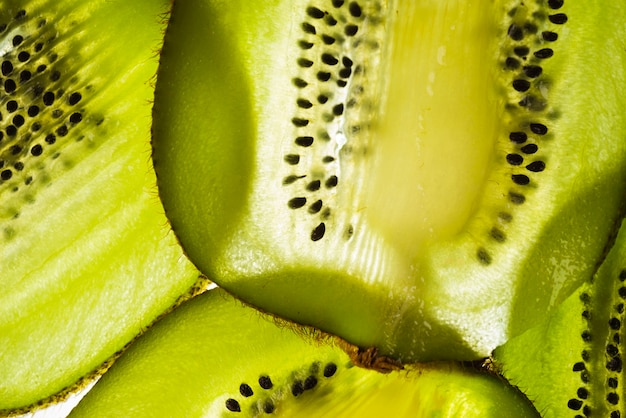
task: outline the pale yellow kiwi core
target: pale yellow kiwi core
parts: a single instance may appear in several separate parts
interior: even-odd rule
[[[389,40],[384,50],[387,76],[383,80],[380,116],[372,125],[374,156],[371,181],[367,199],[367,216],[373,227],[399,245],[398,250],[413,253],[426,242],[448,239],[459,232],[477,207],[493,155],[499,124],[500,104],[495,99],[494,75],[497,65],[494,49],[496,34],[492,2],[462,0],[445,2],[431,1],[397,0],[390,16]]]

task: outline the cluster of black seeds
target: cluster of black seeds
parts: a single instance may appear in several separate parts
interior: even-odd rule
[[[516,206],[526,202],[526,188],[534,184],[534,176],[546,170],[546,161],[536,157],[543,142],[550,137],[550,129],[544,120],[548,119],[544,114],[550,110],[547,102],[539,90],[547,78],[543,71],[542,63],[554,56],[553,44],[559,39],[558,27],[566,23],[568,19],[566,14],[556,11],[564,6],[564,0],[548,0],[547,5],[548,11],[538,10],[531,14],[532,21],[519,22],[516,17],[519,8],[513,8],[509,13],[513,21],[508,27],[507,35],[512,43],[510,54],[504,60],[504,70],[513,72],[511,87],[516,102],[506,107],[518,117],[525,112],[524,117],[529,119],[522,129],[509,132],[508,140],[512,150],[505,155],[506,162],[513,170],[510,178],[512,186],[508,193],[508,201]],[[502,243],[506,241],[506,235],[502,228],[512,220],[512,214],[508,212],[500,212],[498,226],[494,226],[488,233],[491,242]],[[484,265],[492,264],[492,256],[486,248],[481,245],[476,254],[479,262]],[[519,7],[525,7],[523,1]]]
[[[258,393],[265,398],[258,404],[256,403],[252,405],[251,409],[258,409],[267,414],[275,412],[277,399],[272,398],[273,392],[279,393],[276,389],[270,377],[266,375],[263,375],[258,378],[258,386],[261,390]],[[320,367],[319,363],[313,363],[308,371],[308,375],[305,379],[293,378],[289,385],[289,392],[293,397],[297,397],[318,386]],[[245,398],[251,398],[255,395],[255,391],[252,386],[244,382],[239,385],[239,394]],[[231,412],[242,412],[241,404],[236,398],[230,398],[225,401],[225,408]],[[335,375],[337,368],[336,364],[330,362],[324,368],[322,374],[324,378],[329,378]],[[272,391],[268,395],[267,391]]]
[[[328,198],[339,183],[336,167],[338,156],[331,145],[332,136],[326,127],[334,121],[340,121],[347,109],[356,105],[356,98],[347,100],[349,85],[362,68],[355,63],[350,51],[362,41],[359,31],[363,22],[368,18],[358,1],[331,0],[325,7],[313,5],[306,7],[304,15],[305,19],[301,24],[301,37],[296,43],[302,54],[296,61],[298,75],[291,80],[298,90],[299,96],[294,104],[295,115],[290,119],[295,132],[291,149],[283,157],[289,172],[283,179],[282,184],[293,188],[292,197],[286,202],[289,209],[306,211],[314,219],[309,236],[312,241],[319,241],[325,236],[328,221],[332,213]],[[348,225],[344,235],[350,239],[354,228]],[[362,93],[364,87],[358,86],[351,89]],[[311,170],[311,165],[320,165],[323,169]],[[350,127],[354,131],[358,131],[360,127]]]
[[[40,171],[44,166],[41,161],[47,158],[57,159],[61,153],[57,143],[62,139],[69,136],[76,127],[83,121],[85,110],[81,107],[84,91],[67,89],[69,75],[64,73],[60,58],[54,50],[54,46],[57,35],[55,28],[43,17],[30,17],[26,10],[21,10],[12,17],[0,17],[0,38],[4,44],[9,46],[0,59],[0,191],[18,192],[20,188],[30,186],[45,177]]]
[[[620,376],[623,370],[622,339],[620,334],[625,316],[626,288],[626,268],[619,273],[612,304],[607,322],[608,332],[605,344],[605,351],[603,355],[606,359],[604,371],[593,370],[589,367],[592,360],[592,350],[583,350],[581,354],[581,361],[574,364],[572,370],[579,373],[583,384],[578,388],[576,396],[568,400],[568,408],[575,411],[581,411],[583,415],[576,415],[576,417],[588,417],[592,415],[593,408],[587,402],[591,394],[591,389],[587,386],[591,380],[591,373],[603,373],[605,381],[605,402],[611,418],[620,418],[621,414],[618,409],[620,401],[624,395],[623,382],[620,383]],[[581,334],[581,339],[586,345],[590,345],[596,337],[591,326],[591,321],[593,313],[591,307],[591,296],[587,293],[579,295],[584,308],[581,316],[587,321],[588,326]]]

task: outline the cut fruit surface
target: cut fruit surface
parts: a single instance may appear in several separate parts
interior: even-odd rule
[[[303,339],[287,328],[278,326],[252,309],[241,305],[221,290],[216,289],[185,304],[165,318],[134,343],[75,409],[71,416],[146,417],[164,416],[249,417],[255,416],[312,417],[492,417],[536,417],[536,413],[528,401],[516,391],[497,378],[450,364],[432,365],[422,370],[402,371],[383,374],[353,366],[342,350],[316,341]]]
[[[0,416],[10,409],[26,407],[62,391],[95,370],[174,303],[198,279],[198,271],[187,261],[169,229],[156,193],[156,180],[149,160],[152,81],[158,64],[155,54],[161,44],[167,1],[86,1],[1,0],[0,11],[0,289]]]
[[[624,367],[624,356],[626,349],[626,224],[623,224],[615,245],[593,279],[586,282],[560,306],[553,316],[497,349],[494,354],[496,367],[515,385],[524,391],[544,417],[593,416],[616,418],[626,415],[626,371]]]
[[[381,354],[406,362],[447,358],[477,359],[544,318],[594,272],[619,218],[626,189],[625,99],[615,87],[626,82],[623,45],[626,29],[614,18],[626,16],[625,6],[573,2],[465,1],[230,1],[195,0],[175,3],[161,58],[153,117],[153,154],[161,198],[173,228],[189,257],[204,273],[243,300],[291,320],[333,333],[360,347],[377,347]]]

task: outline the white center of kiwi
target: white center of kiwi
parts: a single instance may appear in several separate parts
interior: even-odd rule
[[[445,8],[431,2],[413,2],[409,0],[398,0],[391,10],[387,42],[383,60],[386,76],[378,78],[383,81],[381,106],[372,115],[379,114],[371,130],[373,151],[366,202],[368,222],[376,229],[410,254],[416,254],[424,241],[447,239],[459,232],[475,210],[493,157],[497,135],[501,128],[501,104],[495,100],[493,66],[495,52],[492,48],[496,23],[492,21],[494,14],[484,9],[493,6],[464,1],[450,1]],[[394,9],[403,13],[393,13]]]

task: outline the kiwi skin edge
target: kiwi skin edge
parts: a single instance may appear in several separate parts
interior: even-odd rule
[[[124,354],[70,415],[74,417],[107,415],[112,416],[209,416],[213,417],[284,416],[412,416],[482,416],[537,417],[536,412],[521,394],[494,377],[451,363],[432,364],[383,374],[353,366],[345,353],[328,341],[324,343],[295,335],[291,330],[275,325],[273,319],[242,305],[220,289],[214,289],[186,303],[153,327]],[[261,377],[269,378],[270,384],[261,386]],[[330,364],[336,367],[328,373]]]

